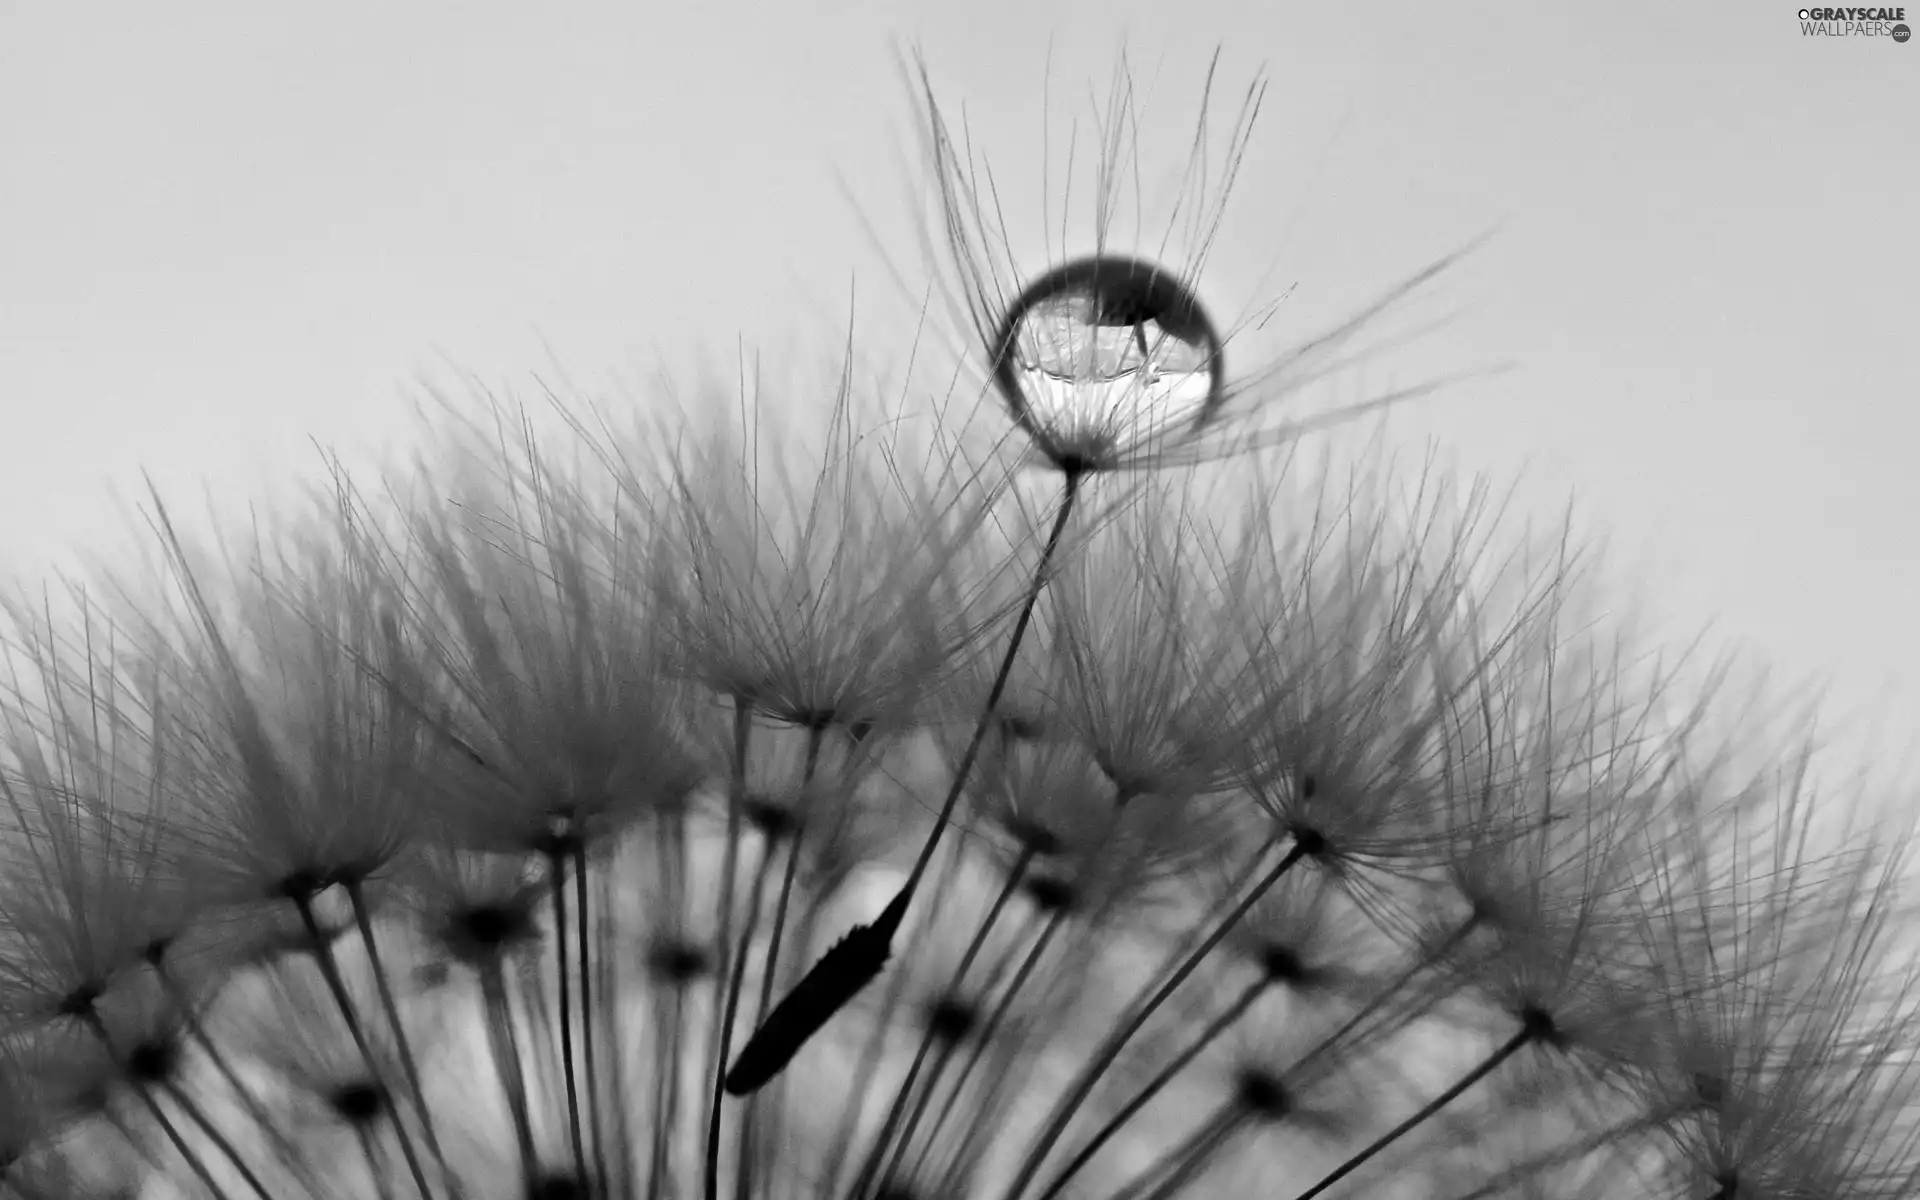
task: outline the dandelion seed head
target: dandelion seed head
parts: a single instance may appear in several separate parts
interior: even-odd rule
[[[541,896],[539,868],[528,856],[435,848],[422,851],[413,861],[410,882],[426,936],[459,962],[474,963],[492,961],[542,937],[538,913]]]
[[[901,465],[912,453],[890,429],[862,435],[851,424],[860,397],[843,377],[826,408],[824,433],[798,424],[795,411],[750,393],[745,428],[718,428],[684,449],[666,470],[673,487],[664,525],[676,537],[664,554],[656,596],[664,607],[678,671],[720,695],[746,701],[759,713],[802,728],[870,729],[874,722],[896,722],[913,713],[946,674],[951,656],[967,645],[968,631],[954,626],[937,597],[951,563],[987,516],[990,491],[935,462],[925,476],[908,476]],[[818,447],[819,459],[808,465],[804,449]],[[710,411],[734,411],[725,401]]]
[[[1251,88],[1218,157],[1202,117],[1166,236],[1118,218],[1139,127],[1124,66],[1097,117],[1096,212],[1022,268],[985,171],[925,95],[952,277],[991,424],[1048,471],[1023,471],[911,387],[883,413],[856,354],[798,384],[743,359],[739,391],[645,424],[587,420],[562,384],[547,388],[568,432],[550,439],[517,401],[443,399],[429,452],[369,492],[337,468],[321,501],[198,538],[154,500],[167,587],[84,597],[71,624],[14,605],[0,661],[0,1180],[9,1196],[281,1200],[844,1196],[851,1200],[1132,1200],[1285,1195],[1710,1200],[1910,1196],[1920,1181],[1920,960],[1901,939],[1914,828],[1906,795],[1874,799],[1879,822],[1816,822],[1794,749],[1744,777],[1695,722],[1644,696],[1628,649],[1572,629],[1571,549],[1514,585],[1479,486],[1298,463],[1288,402],[1364,357],[1377,331],[1436,277],[1423,271],[1331,331],[1260,361],[1213,292],[1208,253],[1263,85]]]

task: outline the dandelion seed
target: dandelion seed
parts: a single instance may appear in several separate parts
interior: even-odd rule
[[[760,1088],[784,1068],[808,1036],[881,972],[891,955],[891,937],[899,922],[904,903],[887,911],[875,924],[855,926],[824,955],[797,987],[775,1008],[759,1032],[734,1061],[725,1078],[726,1092],[739,1097]]]
[[[951,626],[935,600],[946,566],[988,516],[996,488],[955,461],[933,461],[925,478],[909,475],[919,454],[896,424],[858,429],[858,399],[850,375],[840,378],[827,400],[824,433],[803,433],[790,427],[795,412],[776,413],[759,394],[749,395],[749,428],[716,431],[668,465],[671,504],[661,515],[677,542],[661,561],[675,576],[659,578],[660,597],[674,620],[678,669],[724,697],[745,697],[754,711],[803,728],[827,723],[866,736],[876,721],[898,727],[942,678],[950,658],[977,635]],[[792,445],[820,442],[821,465],[810,469]]]
[[[1910,1003],[1903,978],[1885,996],[1874,994],[1875,961],[1887,956],[1892,894],[1911,852],[1911,818],[1883,826],[1871,845],[1830,858],[1805,856],[1803,847],[1818,799],[1803,771],[1791,768],[1714,796],[1721,770],[1691,784],[1698,808],[1746,809],[1753,791],[1765,794],[1777,821],[1752,844],[1702,842],[1696,824],[1672,847],[1640,927],[1659,989],[1648,1006],[1643,1108],[1670,1146],[1668,1173],[1677,1189],[1750,1194],[1871,1194],[1887,1164],[1882,1153],[1910,1135],[1890,1130],[1913,1091],[1911,1056],[1886,1040]]]
[[[1125,192],[1139,190],[1139,100],[1130,66],[1122,60],[1104,105],[1092,114],[1098,140],[1091,164],[1066,163],[1069,190],[1085,168],[1093,194],[1087,216],[1063,213],[1062,224],[1090,225],[1091,252],[1024,273],[990,167],[976,156],[965,132],[950,128],[923,60],[912,65],[911,85],[940,202],[935,234],[948,261],[947,297],[984,350],[987,374],[1041,461],[1070,477],[1203,462],[1288,444],[1306,433],[1431,392],[1437,384],[1407,388],[1315,418],[1276,420],[1271,411],[1365,355],[1354,344],[1443,273],[1453,260],[1445,259],[1392,289],[1351,319],[1236,377],[1226,373],[1226,348],[1245,329],[1220,328],[1199,299],[1198,278],[1210,256],[1265,97],[1265,78],[1252,82],[1222,135],[1212,126],[1215,70],[1208,71],[1178,196],[1161,232],[1135,231],[1145,255],[1116,247]],[[1058,235],[1045,214],[1049,244]]]
[[[752,1070],[730,1070],[727,1087],[735,1096],[765,1085],[824,1024],[884,969],[894,936],[952,817],[986,732],[993,725],[995,709],[1046,578],[1046,571],[1073,509],[1074,477],[1069,475],[1068,487],[1026,600],[1016,617],[1006,652],[938,815],[909,877],[875,923],[852,930],[775,1009],[740,1054]]]
[[[92,608],[86,608],[78,647],[62,647],[46,622],[15,612],[28,672],[14,671],[11,688],[19,703],[6,709],[0,738],[12,768],[0,773],[9,868],[1,885],[0,1008],[14,1021],[88,1012],[121,972],[137,967],[150,950],[172,942],[203,913],[206,895],[172,862],[173,826],[184,805],[168,766],[175,753],[164,722],[141,708],[149,692],[127,677],[110,630],[96,631]],[[30,687],[41,688],[37,711],[28,707]]]

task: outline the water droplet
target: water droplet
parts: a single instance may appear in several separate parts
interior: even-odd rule
[[[1148,261],[1104,254],[1062,263],[1031,282],[1009,306],[993,341],[995,383],[1016,420],[1056,463],[1067,468],[1101,469],[1201,428],[1223,401],[1224,367],[1220,335],[1185,281]]]

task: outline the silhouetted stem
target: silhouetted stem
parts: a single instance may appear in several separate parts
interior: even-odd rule
[[[1096,1133],[1036,1200],[1051,1200],[1131,1118],[1212,1042],[1239,1020],[1257,999],[1274,985],[1263,979],[1251,985],[1192,1044],[1165,1067],[1141,1091]],[[1337,1045],[1412,979],[1450,953],[1474,928],[1478,918],[1470,917],[1433,948],[1378,991],[1376,996],[1318,1044],[1323,1047]]]
[[[667,1003],[671,1005],[670,1032],[656,1061],[656,1077],[654,1083],[653,1123],[647,1196],[664,1196],[664,1180],[672,1177],[672,1149],[677,1143],[680,1083],[679,1073],[684,1015],[684,988],[674,987]]]
[[[365,946],[381,1001],[395,1038],[395,1046],[420,1118],[428,1148],[444,1171],[448,1169],[444,1154],[440,1148],[409,1037],[404,1024],[383,963],[371,923],[371,910],[359,880],[344,884],[361,938]]]
[[[1357,1010],[1333,1032],[1320,1039],[1315,1048],[1301,1059],[1296,1068],[1311,1061],[1321,1053],[1338,1046],[1363,1023],[1382,1008],[1420,973],[1449,956],[1471,933],[1478,925],[1479,915],[1470,916],[1418,960],[1410,965],[1391,981],[1376,992],[1374,998]]]
[[[733,699],[733,740],[727,796],[727,826],[719,895],[719,909],[717,925],[716,999],[725,995],[730,982],[734,897],[737,886],[746,784],[746,764],[752,732],[752,709],[748,700],[737,695]],[[709,1061],[707,1078],[720,1078],[726,1070],[732,1032],[719,1024],[723,1005],[717,1002],[714,1006],[715,1022],[708,1043]]]
[[[355,1122],[353,1126],[379,1200],[395,1200],[387,1175],[387,1171],[378,1150],[373,1132],[365,1123]]]
[[[1586,1137],[1532,1157],[1502,1171],[1468,1192],[1452,1195],[1448,1200],[1481,1200],[1512,1191],[1520,1181],[1544,1170],[1574,1162],[1607,1147],[1612,1147],[1628,1136],[1664,1127],[1664,1123],[1682,1115],[1687,1109],[1683,1107],[1662,1106],[1653,1110],[1604,1128]]]
[[[1057,1105],[1044,1133],[1027,1155],[1021,1169],[1005,1194],[1008,1200],[1017,1200],[1032,1182],[1054,1146],[1103,1075],[1109,1070],[1135,1035],[1266,893],[1305,856],[1305,848],[1297,840],[1271,871],[1254,885],[1245,897],[1119,1030],[1107,1038],[1064,1099]]]
[[[191,1149],[152,1094],[152,1090],[144,1080],[132,1079],[131,1087],[188,1165],[216,1197],[225,1197],[225,1192],[216,1183],[205,1164]],[[88,1008],[80,1017],[106,1050],[109,1056],[118,1061],[118,1052],[111,1034],[97,1012]],[[225,1152],[247,1181],[264,1200],[271,1200],[252,1173],[233,1155],[231,1146],[216,1138],[214,1143]],[[177,1101],[183,1099],[175,1090],[168,1089]],[[196,1116],[197,1110],[187,1109],[189,1116]]]
[[[648,1171],[648,1196],[665,1196],[665,1180],[673,1177],[673,1149],[678,1142],[679,1103],[684,1040],[686,980],[674,978],[670,989],[649,988],[657,1014],[660,1004],[670,1005],[670,1015],[664,1023],[669,1031],[654,1062],[651,1150]],[[677,931],[686,927],[688,916],[681,908],[686,876],[685,818],[676,811],[665,818],[666,832],[655,848],[670,912],[665,927]],[[629,1179],[639,1174],[632,1158],[638,1138],[622,1138],[629,1160]],[[708,1078],[718,1074],[718,1062],[710,1062]],[[628,1057],[622,1053],[615,1061],[624,1063]],[[662,1000],[661,991],[670,993]]]
[[[1053,911],[1016,971],[1014,977],[977,1034],[971,1038],[971,1053],[948,1093],[947,1108],[939,1120],[943,1123],[978,1068],[987,1048],[993,1041],[1011,1009],[1021,988],[1036,969],[1049,945],[1065,925],[1069,914],[1066,908]],[[973,1142],[984,1130],[984,1125],[976,1125],[969,1135],[969,1151]],[[929,1097],[937,1080],[929,1080],[927,1092]],[[906,1138],[903,1134],[902,1149],[903,1154]]]
[[[166,1093],[194,1122],[208,1139],[233,1166],[247,1185],[263,1200],[276,1200],[241,1156],[238,1150],[191,1098],[171,1082],[164,1082],[160,1085]]]
[[[569,928],[565,855],[556,852],[548,854],[549,882],[555,921],[555,956],[562,1066],[568,1117],[568,1129],[575,1170],[580,1179],[588,1177],[572,1036],[571,990],[569,974]]]
[[[313,948],[317,963],[353,1040],[369,1070],[379,1077],[382,1073],[362,1025],[355,1005],[347,990],[331,945],[314,915],[311,896],[299,896],[291,899]],[[396,1137],[423,1200],[430,1200],[433,1194],[426,1181],[425,1172],[403,1124],[395,1122]]]
[[[870,1183],[909,1106],[915,1084],[935,1041],[935,1030],[929,1025],[890,1107],[887,1119],[874,1140],[867,1167],[857,1179],[852,1194],[861,1195]],[[956,993],[1006,906],[1023,881],[1035,853],[1032,849],[1023,847],[1008,873],[1006,881],[993,900],[983,921],[971,939],[945,989],[947,995]],[[951,1049],[944,1052],[932,1078],[937,1078]],[[917,1120],[921,1105],[915,1105],[913,1117]],[[900,1133],[903,1142],[912,1130]]]
[[[854,1144],[857,1129],[866,1108],[866,1100],[887,1045],[886,1031],[898,1011],[912,979],[907,974],[896,974],[888,983],[884,1002],[880,1006],[880,1017],[873,1025],[862,1052],[860,1065],[854,1074],[855,1082],[850,1094],[860,1099],[845,1106],[839,1128],[832,1144],[834,1149],[822,1178],[827,1181],[826,1194],[833,1194]],[[954,870],[941,872],[931,904],[937,908],[942,905],[956,877]],[[869,1150],[869,1157],[883,1148],[877,1141]],[[956,849],[953,857],[958,858],[961,851]]]
[[[1189,1046],[1171,1061],[1104,1125],[1089,1140],[1040,1195],[1038,1200],[1052,1200],[1116,1133],[1213,1042],[1242,1018],[1255,1002],[1274,985],[1263,978],[1248,986],[1228,1009],[1215,1018]]]
[[[580,978],[580,1004],[588,1116],[593,1144],[592,1163],[600,1197],[611,1196],[610,1180],[605,1158],[605,1139],[599,1110],[601,1093],[598,1083],[595,1025],[591,981],[592,966],[588,866],[586,847],[583,839],[573,849],[577,941]]]
[[[1300,1194],[1295,1200],[1308,1200],[1321,1194],[1447,1106],[1539,1037],[1539,1030],[1530,1025],[1517,1032],[1479,1064],[1430,1102],[1350,1158],[1308,1190]]]
[[[490,1049],[509,1110],[521,1163],[523,1180],[531,1182],[539,1168],[533,1140],[523,1072],[503,964],[495,956],[478,966]]]
[[[194,1009],[189,994],[162,959],[156,958],[151,965],[169,999],[180,1011],[184,1025],[190,1035],[200,1046],[221,1077],[235,1093],[244,1109],[278,1146],[284,1160],[291,1164],[299,1160],[299,1152],[293,1141],[270,1115],[264,1104],[237,1074],[228,1058],[208,1032]]]
[[[1009,642],[972,735],[959,763],[930,835],[900,892],[910,897],[917,887],[954,815],[987,732],[991,727],[1040,596],[1049,580],[1052,563],[1077,502],[1082,476],[1070,472],[1065,478],[1062,502],[1011,634]]]
[[[804,1044],[880,972],[891,953],[893,938],[953,816],[999,703],[1077,499],[1082,476],[1068,472],[1062,502],[983,709],[942,804],[934,826],[905,882],[873,926],[857,927],[835,948],[845,951],[837,960],[825,955],[794,988],[744,1046],[726,1081],[726,1091],[739,1096],[763,1086],[785,1069]],[[821,986],[824,976],[839,976],[831,988]],[[750,1062],[752,1071],[741,1070]]]
[[[787,859],[775,905],[774,917],[754,1019],[755,1026],[764,1018],[771,1001],[792,894],[796,882],[800,858],[800,839],[804,836],[806,795],[816,776],[825,732],[824,725],[809,727],[801,782],[802,816],[796,822],[789,841]],[[750,1200],[753,1162],[750,1151],[756,1137],[758,1093],[746,1104],[741,1123],[735,1193],[738,1200]]]
[[[763,902],[772,850],[771,844],[755,870],[750,889],[746,916],[725,994],[720,1024],[721,1058],[725,1059],[734,1022],[737,1016],[743,989],[745,968]],[[718,1193],[718,1177],[725,1076],[714,1078],[706,1147],[705,1178],[706,1200],[716,1200]]]
[[[1190,1180],[1246,1123],[1245,1115],[1223,1110],[1207,1120],[1186,1139],[1147,1168],[1127,1187],[1114,1196],[1111,1200],[1165,1200]],[[1158,1183],[1142,1195],[1139,1191],[1139,1185],[1164,1174]]]
[[[227,1194],[217,1183],[205,1164],[193,1151],[146,1087],[137,1085],[134,1090],[170,1142],[196,1176],[206,1185],[210,1193],[217,1198],[224,1198]]]
[[[796,879],[799,860],[798,845],[803,826],[796,825],[776,906],[775,915],[755,1017],[756,1026],[765,1015],[771,1001],[791,894]],[[812,784],[816,776],[825,729],[816,727],[809,730],[801,786],[803,794]]]
[[[1015,978],[973,1040],[974,1044],[960,1079],[949,1093],[947,1105],[940,1118],[941,1125],[949,1117],[964,1085],[978,1067],[987,1047],[994,1039],[1021,987],[1038,963],[1038,959],[1070,913],[1065,906],[1052,910],[1047,924],[1026,957]],[[1099,861],[1121,829],[1121,820],[1127,805],[1138,796],[1136,791],[1126,787],[1116,787],[1113,803],[1112,816],[1099,840],[1074,853],[1083,861]],[[985,1126],[975,1124],[962,1140],[961,1159],[978,1152],[978,1143],[987,1136]],[[933,1149],[935,1137],[930,1135],[923,1143],[913,1169],[918,1170]],[[985,990],[990,993],[998,984],[999,974],[997,970]],[[995,1086],[1005,1088],[1005,1072],[995,1079]],[[1115,865],[1120,875],[1125,873],[1125,862]],[[1007,1061],[1020,1062],[1017,1053]],[[986,1104],[996,1103],[992,1098],[979,1101]],[[944,1070],[947,1061],[944,1057],[939,1069]]]

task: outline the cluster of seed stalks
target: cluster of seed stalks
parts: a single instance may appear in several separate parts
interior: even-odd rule
[[[1898,937],[1913,812],[1861,787],[1818,797],[1807,743],[1714,675],[1677,697],[1680,666],[1637,652],[1587,619],[1574,547],[1506,538],[1486,490],[1393,468],[1308,469],[1283,404],[1351,359],[1357,338],[1434,278],[1425,271],[1349,322],[1253,369],[1233,369],[1194,276],[1108,247],[1014,280],[978,181],[931,102],[925,108],[953,282],[986,408],[920,407],[866,420],[851,365],[812,424],[801,393],[773,388],[645,429],[576,420],[556,443],[505,401],[447,408],[431,456],[377,502],[338,471],[319,504],[198,539],[153,501],[154,563],[13,603],[0,722],[0,1193],[8,1197],[893,1199],[1371,1196],[1852,1200],[1920,1195],[1917,959]]]

